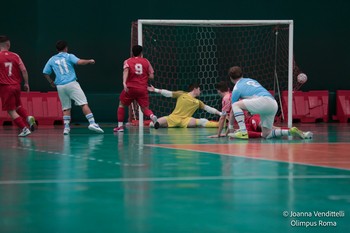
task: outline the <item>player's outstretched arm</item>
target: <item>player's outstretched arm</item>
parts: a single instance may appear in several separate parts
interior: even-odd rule
[[[226,113],[222,113],[216,109],[207,105],[205,105],[204,108],[204,110],[208,112],[208,113],[215,114],[221,116],[226,115]]]
[[[82,65],[95,64],[95,60],[93,59],[79,59],[77,63],[77,65]]]
[[[158,89],[151,85],[147,87],[148,91],[152,92],[159,93],[164,96],[167,97],[173,97],[173,92],[170,91],[165,89]]]

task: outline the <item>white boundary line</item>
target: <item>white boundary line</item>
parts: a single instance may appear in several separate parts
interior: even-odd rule
[[[54,180],[8,180],[0,181],[0,185],[26,184],[46,184],[69,183],[114,183],[137,182],[162,182],[193,181],[199,181],[222,180],[240,181],[251,180],[289,180],[291,176],[245,176],[241,177],[237,176],[212,176],[202,177],[204,176],[196,177],[156,177],[134,178],[102,178],[94,179],[96,178],[88,179],[76,179]],[[293,176],[293,179],[303,180],[308,179],[350,179],[350,175],[313,175],[307,176],[303,175],[301,176]]]

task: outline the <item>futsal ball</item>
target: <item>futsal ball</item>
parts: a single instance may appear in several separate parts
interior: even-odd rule
[[[307,80],[307,75],[304,73],[300,73],[297,77],[298,84],[299,83],[304,84]]]

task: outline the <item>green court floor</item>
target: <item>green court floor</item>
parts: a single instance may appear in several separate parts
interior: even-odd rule
[[[116,134],[112,132],[112,125],[104,125],[105,135],[91,133],[86,127],[74,126],[69,136],[62,136],[62,128],[42,127],[26,138],[18,138],[16,127],[0,127],[0,233],[7,233],[78,233],[82,232],[121,233],[145,232],[150,233],[229,233],[243,233],[266,232],[271,233],[294,232],[350,232],[350,124],[316,124],[296,125],[302,129],[314,131],[314,138],[310,140],[287,138],[270,140],[254,139],[247,141],[209,138],[217,129],[156,129],[130,127],[123,133]]]

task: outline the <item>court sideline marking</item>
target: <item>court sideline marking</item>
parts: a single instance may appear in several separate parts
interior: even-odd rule
[[[310,175],[308,176],[303,175],[299,176],[240,176],[210,176],[188,177],[155,177],[133,178],[114,178],[80,179],[73,179],[51,180],[52,179],[44,180],[8,180],[0,181],[0,185],[25,184],[44,184],[67,183],[106,183],[139,182],[150,182],[179,181],[199,181],[222,180],[240,181],[253,180],[253,181],[260,180],[286,180],[291,179],[295,180],[316,179],[349,179],[350,175]]]

